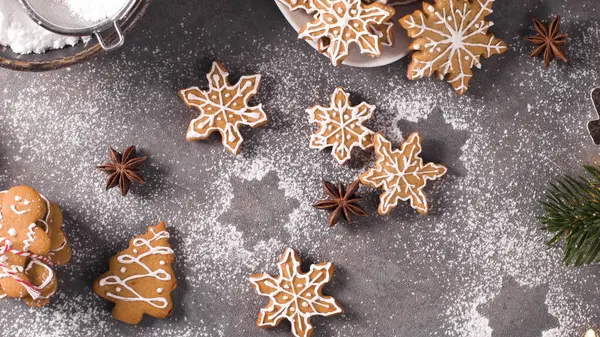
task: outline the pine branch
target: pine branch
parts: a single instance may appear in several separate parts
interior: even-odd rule
[[[545,243],[551,248],[564,243],[564,255],[563,260],[566,265],[581,265],[600,262],[600,166],[584,166],[585,170],[593,177],[591,178],[565,176],[550,184],[545,195],[545,200],[539,201],[546,215],[538,218],[543,225],[542,229],[547,231],[553,236]]]

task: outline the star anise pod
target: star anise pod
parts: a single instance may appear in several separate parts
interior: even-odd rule
[[[323,180],[323,185],[326,192],[332,199],[325,199],[317,201],[313,206],[318,209],[333,210],[329,218],[329,226],[333,226],[338,223],[341,217],[343,216],[347,223],[350,223],[350,215],[364,216],[368,215],[357,204],[361,197],[356,196],[356,192],[359,187],[359,181],[355,181],[349,185],[344,189],[341,183],[339,184],[337,188],[331,183]]]
[[[148,156],[140,157],[136,156],[136,146],[129,146],[122,154],[110,147],[110,162],[97,166],[98,169],[109,174],[106,186],[106,190],[119,186],[122,196],[126,195],[132,183],[144,184],[145,182],[143,178],[139,173],[139,167],[147,160]]]
[[[538,46],[530,55],[530,57],[537,57],[543,53],[545,68],[548,68],[552,60],[556,57],[565,62],[569,61],[561,49],[561,48],[567,41],[567,34],[559,34],[560,26],[560,16],[556,16],[548,27],[538,20],[537,19],[533,19],[537,35],[524,38],[528,41]]]

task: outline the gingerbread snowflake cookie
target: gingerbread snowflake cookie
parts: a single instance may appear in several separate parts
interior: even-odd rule
[[[261,75],[242,76],[236,85],[231,85],[228,80],[228,73],[221,63],[214,61],[211,70],[207,75],[209,86],[209,90],[202,90],[197,87],[193,87],[179,91],[179,95],[186,105],[200,110],[200,115],[191,121],[186,136],[187,140],[206,140],[212,132],[217,131],[221,134],[223,144],[228,151],[237,154],[240,150],[240,146],[243,140],[239,130],[240,125],[255,127],[268,123],[268,118],[262,108],[261,103],[257,106],[250,106],[249,101],[257,92],[260,84]]]
[[[46,305],[57,290],[57,283],[54,266],[65,264],[71,259],[71,248],[62,229],[62,214],[59,207],[30,187],[24,186],[16,186],[6,191],[0,192],[0,297],[22,298],[27,305],[37,307]]]
[[[447,170],[444,166],[433,163],[423,164],[423,160],[419,155],[422,149],[421,144],[422,140],[420,133],[415,132],[406,139],[399,150],[393,150],[390,142],[380,133],[374,135],[374,148],[378,158],[374,169],[370,169],[359,177],[361,183],[370,187],[383,189],[377,213],[383,215],[387,214],[397,205],[399,200],[410,201],[411,206],[421,214],[426,214],[429,208],[426,196],[423,190],[428,180],[434,180],[444,175]]]
[[[361,53],[374,57],[381,56],[382,35],[389,31],[380,32],[381,26],[390,20],[395,12],[393,8],[378,2],[367,5],[360,0],[320,0],[304,1],[302,7],[290,5],[298,2],[294,0],[278,0],[292,9],[303,8],[310,13],[314,12],[313,20],[306,23],[299,31],[299,37],[316,43],[319,51],[325,53],[330,59],[333,65],[339,65],[345,60],[349,53],[350,45],[357,45]]]
[[[128,324],[136,324],[140,322],[144,314],[159,318],[165,318],[172,312],[173,305],[170,293],[176,288],[176,280],[171,265],[174,259],[174,252],[168,243],[169,235],[163,222],[157,225],[149,227],[146,233],[131,240],[128,248],[112,257],[109,263],[109,271],[102,275],[94,282],[93,291],[107,300],[116,303],[112,312],[114,318]]]
[[[329,107],[325,107],[317,105],[307,109],[309,116],[309,122],[318,124],[318,129],[311,137],[310,148],[321,149],[332,147],[332,154],[339,164],[344,164],[351,156],[351,152],[353,148],[358,147],[364,150],[372,146],[372,136],[374,132],[365,127],[364,123],[371,118],[376,107],[363,102],[356,106],[352,106],[347,93],[341,87],[337,87],[331,97]]]
[[[278,0],[278,1],[286,6],[289,10],[293,11],[298,9],[302,9],[308,13],[310,13],[314,12],[313,0]]]
[[[415,50],[408,68],[408,78],[414,80],[437,74],[441,79],[445,78],[460,96],[466,93],[472,76],[472,67],[481,68],[480,57],[490,58],[491,55],[505,53],[508,49],[503,41],[488,33],[488,29],[494,25],[491,21],[485,21],[485,17],[492,12],[492,5],[495,0],[435,0],[435,4],[423,3],[423,10],[418,10],[400,19],[400,24],[408,31],[408,35],[414,39],[409,48]]]
[[[258,327],[264,328],[275,327],[286,318],[291,324],[292,333],[296,337],[311,337],[313,330],[310,320],[311,316],[329,316],[343,313],[343,310],[334,298],[322,294],[322,287],[332,279],[334,267],[332,263],[323,263],[311,265],[309,273],[302,273],[300,266],[302,262],[294,250],[287,248],[284,253],[278,265],[280,275],[276,278],[264,273],[252,275],[249,280],[259,295],[268,296],[269,301],[266,307],[261,310],[256,323]]]

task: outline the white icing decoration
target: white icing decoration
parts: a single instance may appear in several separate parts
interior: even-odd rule
[[[148,273],[144,274],[138,274],[129,276],[123,279],[117,276],[112,275],[104,278],[99,281],[99,286],[110,285],[117,285],[117,289],[124,288],[134,296],[132,297],[126,297],[107,292],[107,296],[117,299],[130,302],[141,301],[160,309],[164,308],[168,306],[168,301],[163,297],[158,297],[146,298],[139,294],[128,282],[139,279],[149,277],[155,278],[159,281],[167,281],[171,280],[171,275],[161,268],[153,270],[142,261],[145,257],[155,255],[170,255],[175,253],[170,247],[162,246],[152,246],[152,242],[169,237],[168,231],[155,232],[152,228],[151,231],[154,234],[152,238],[148,240],[141,238],[137,238],[133,240],[134,247],[145,247],[149,250],[139,255],[135,256],[127,254],[120,255],[117,259],[118,262],[124,264],[136,264],[144,269]]]
[[[42,267],[46,270],[48,275],[45,277],[41,284],[37,285],[36,288],[40,290],[42,290],[48,286],[52,281],[54,278],[54,274],[55,276],[53,269],[51,268],[47,265],[37,260],[33,259],[28,263],[28,264],[26,268],[25,267],[25,272],[29,271],[34,265],[37,265]],[[54,293],[54,292],[51,293],[44,296],[40,295],[36,297],[38,298],[47,298],[51,297]]]
[[[261,80],[261,75],[243,76],[236,85],[229,85],[227,72],[221,69],[218,62],[214,62],[207,77],[209,81],[209,87],[208,91],[202,91],[197,87],[193,87],[179,91],[187,105],[196,108],[200,111],[200,115],[191,121],[186,136],[187,140],[200,140],[205,139],[213,132],[219,130],[223,135],[222,142],[226,149],[233,153],[237,153],[243,140],[239,130],[239,125],[247,125],[254,128],[267,122],[268,118],[262,109],[262,105],[251,107],[247,101],[256,94]],[[224,122],[225,126],[217,125],[216,121]],[[241,100],[244,104],[240,107],[236,100]],[[199,96],[193,92],[200,92],[203,94]]]
[[[426,32],[431,32],[439,36],[439,41],[429,38],[425,46],[431,53],[440,48],[432,60],[424,60],[413,57],[412,61],[414,65],[409,73],[409,78],[418,79],[431,75],[436,71],[440,73],[440,77],[448,76],[447,81],[452,84],[458,81],[455,91],[462,95],[468,88],[468,79],[472,77],[471,68],[482,66],[479,61],[480,55],[476,55],[468,48],[485,50],[485,57],[489,57],[494,53],[498,54],[507,49],[501,40],[494,41],[495,37],[486,31],[494,25],[492,21],[485,23],[485,16],[493,12],[491,6],[495,0],[478,0],[477,5],[469,6],[465,5],[461,8],[454,9],[455,1],[447,1],[450,7],[449,12],[444,8],[442,13],[436,12],[432,6],[428,6],[428,11],[438,18],[441,29],[429,26],[425,21],[424,13],[419,11],[402,21],[402,25],[408,30],[413,32],[412,38],[416,39]],[[488,37],[487,43],[471,42],[473,37]],[[471,60],[467,64],[463,64],[461,55],[468,55]],[[453,15],[447,20],[443,20],[447,13]],[[476,7],[480,7],[477,13],[471,13]],[[459,64],[459,69],[454,69],[454,63]],[[419,22],[415,21],[415,17],[419,17]],[[452,61],[456,56],[457,62]]]
[[[287,7],[292,11],[298,9],[302,9],[308,13],[310,13],[314,12],[314,9],[310,2],[313,0],[306,0],[302,1],[298,0],[278,0],[279,2],[283,4]]]
[[[35,223],[33,223],[28,226],[27,239],[26,238],[23,242],[23,251],[27,252],[28,251],[31,244],[35,239],[35,233],[34,229],[38,227],[37,226]],[[9,229],[9,233],[10,235],[10,231]]]
[[[157,293],[161,294],[162,292],[163,294],[164,289],[162,288],[157,288]]]
[[[271,327],[282,318],[289,320],[295,336],[300,336],[299,332],[295,331],[296,326],[303,326],[307,332],[312,329],[309,318],[314,315],[327,316],[342,313],[342,309],[333,298],[325,296],[319,296],[319,292],[326,283],[330,281],[330,270],[334,267],[331,263],[311,265],[309,273],[301,273],[300,268],[300,263],[293,250],[288,248],[284,253],[282,260],[278,265],[279,276],[275,278],[267,274],[259,274],[251,276],[249,280],[260,295],[269,297],[269,306],[262,309],[257,323],[259,327]],[[301,289],[290,288],[288,284],[304,285]],[[309,309],[298,310],[298,306]],[[263,294],[261,288],[266,289]],[[297,324],[297,320],[302,321]]]
[[[128,268],[123,267],[121,269],[120,267],[120,272],[123,273],[125,273],[127,269]]]
[[[387,214],[397,205],[399,200],[405,201],[410,200],[411,207],[424,214],[428,211],[428,202],[423,190],[428,180],[434,180],[444,175],[447,170],[444,166],[433,163],[424,164],[422,158],[418,156],[422,150],[422,141],[419,132],[414,132],[402,144],[400,150],[392,149],[392,144],[379,133],[374,136],[375,150],[377,157],[376,167],[360,175],[359,179],[362,184],[375,188],[383,188],[383,193],[380,197],[380,202],[378,210],[379,214]],[[408,173],[420,176],[418,185],[409,182],[406,177]]]
[[[18,215],[22,215],[27,213],[30,211],[27,209],[23,209],[25,210],[20,211],[16,209],[15,205],[10,205],[10,208],[14,213]]]
[[[311,135],[310,148],[321,150],[328,147],[332,147],[332,155],[339,164],[344,164],[351,156],[351,152],[354,147],[358,147],[364,150],[373,146],[371,135],[375,133],[364,126],[364,123],[372,117],[375,107],[364,102],[356,106],[350,106],[349,95],[341,88],[336,88],[331,97],[329,107],[324,107],[317,105],[307,109],[310,123],[316,123],[319,127],[318,131]],[[342,99],[336,99],[341,95]]]
[[[305,24],[299,32],[299,38],[311,40],[317,44],[325,38],[330,41],[325,50],[333,65],[340,65],[349,54],[350,45],[354,44],[358,46],[361,53],[376,57],[381,54],[379,36],[366,27],[384,24],[394,15],[394,8],[387,6],[376,6],[363,4],[361,0],[330,0],[328,1],[320,1],[318,6],[314,6],[317,12],[313,19]],[[358,26],[351,23],[361,23]]]
[[[11,228],[9,229],[8,230],[8,234],[13,237],[14,237],[18,234],[17,233],[16,229],[12,228]]]

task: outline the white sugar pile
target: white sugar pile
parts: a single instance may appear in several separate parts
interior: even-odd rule
[[[80,41],[80,37],[64,36],[53,33],[37,25],[34,21],[29,18],[20,5],[17,0],[0,0],[0,44],[9,47],[16,53],[22,54],[37,53],[42,53],[51,49],[60,49],[67,45],[71,46],[76,44]]]
[[[85,20],[93,22],[98,22],[115,15],[125,6],[128,1],[124,0],[64,0],[72,12]]]

